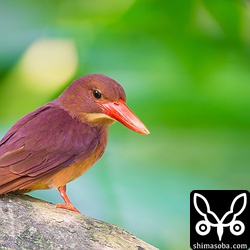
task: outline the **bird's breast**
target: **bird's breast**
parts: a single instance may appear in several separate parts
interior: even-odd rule
[[[81,162],[75,162],[69,166],[60,170],[57,172],[47,177],[41,181],[37,182],[26,188],[25,192],[28,192],[41,189],[48,189],[57,188],[63,186],[79,177],[87,171],[94,163],[100,159],[104,152],[107,144],[107,133],[105,133],[100,137],[100,141],[98,145],[94,151],[88,158]]]

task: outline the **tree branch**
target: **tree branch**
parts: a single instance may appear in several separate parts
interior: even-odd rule
[[[6,194],[0,196],[0,249],[75,249],[88,250],[93,249],[104,250],[117,249],[156,250],[156,248],[148,244],[137,238],[123,229],[111,224],[106,223],[80,214],[62,209],[58,209],[52,204],[26,195],[14,194]]]

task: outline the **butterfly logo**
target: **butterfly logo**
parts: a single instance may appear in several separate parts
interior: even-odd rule
[[[224,232],[224,227],[229,227],[231,233],[236,236],[243,234],[245,230],[245,226],[243,222],[236,218],[243,212],[246,207],[247,203],[247,197],[246,193],[238,194],[233,200],[230,207],[230,210],[225,213],[220,220],[214,212],[210,210],[210,206],[206,198],[202,195],[198,193],[194,193],[193,200],[194,206],[196,210],[203,218],[196,224],[195,229],[198,234],[202,236],[208,235],[212,227],[217,228],[217,234],[220,242]],[[243,204],[239,210],[240,199],[243,199]],[[198,206],[198,200],[203,203],[204,206]],[[230,222],[225,222],[227,221],[231,218]],[[204,207],[206,208],[204,212]],[[236,206],[236,202],[237,204],[237,209]]]

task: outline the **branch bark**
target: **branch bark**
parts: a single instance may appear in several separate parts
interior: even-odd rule
[[[70,249],[84,249],[108,250],[113,249],[132,249],[141,250],[145,249],[152,250],[156,250],[156,248],[148,244],[137,238],[123,229],[111,224],[106,223],[80,214],[62,209],[58,209],[52,204],[26,195],[16,194],[6,194],[0,196],[0,249]]]

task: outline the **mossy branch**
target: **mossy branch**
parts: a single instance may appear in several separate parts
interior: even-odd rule
[[[0,249],[72,249],[77,250],[103,249],[107,250],[114,249],[132,249],[141,250],[145,249],[152,250],[156,250],[156,248],[148,244],[137,238],[123,229],[111,224],[104,222],[73,212],[62,209],[58,209],[52,204],[26,195],[14,194],[6,194],[0,196]]]

